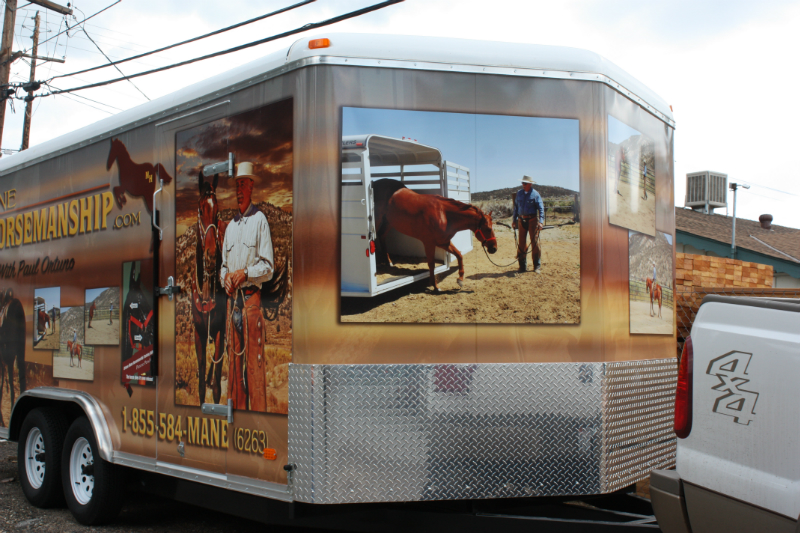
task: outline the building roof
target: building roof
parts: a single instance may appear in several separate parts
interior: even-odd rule
[[[736,245],[739,250],[746,250],[787,262],[800,264],[800,230],[773,224],[770,230],[763,229],[758,221],[736,218]],[[706,214],[688,209],[676,207],[676,231],[724,244],[730,249],[732,228],[732,217],[715,214]]]

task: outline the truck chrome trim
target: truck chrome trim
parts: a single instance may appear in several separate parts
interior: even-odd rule
[[[611,492],[646,478],[652,469],[674,466],[676,440],[672,429],[677,367],[675,358],[603,363],[289,365],[289,463],[294,464],[293,485],[295,501],[320,504],[601,494]]]
[[[16,408],[24,398],[28,397],[77,403],[84,411],[95,433],[100,455],[103,460],[113,462],[113,446],[111,436],[101,404],[92,396],[85,392],[75,390],[50,387],[40,387],[23,392],[15,403],[11,415],[12,424]]]

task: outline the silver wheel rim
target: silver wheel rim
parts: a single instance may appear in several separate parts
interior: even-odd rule
[[[26,439],[25,450],[25,464],[28,481],[32,488],[38,489],[42,486],[45,474],[45,462],[37,459],[38,454],[44,454],[45,450],[43,436],[39,428],[35,427],[29,431]]]
[[[84,474],[84,468],[93,465],[93,456],[90,444],[87,439],[80,437],[74,442],[70,455],[70,480],[73,494],[78,503],[82,505],[86,505],[91,501],[94,484],[94,476],[90,475]]]

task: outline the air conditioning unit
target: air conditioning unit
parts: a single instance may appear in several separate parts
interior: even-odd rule
[[[707,214],[712,213],[714,209],[718,208],[727,207],[727,174],[709,171],[692,172],[686,175],[687,180],[685,206],[697,211],[703,212]]]

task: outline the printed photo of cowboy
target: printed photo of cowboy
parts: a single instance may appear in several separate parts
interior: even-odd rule
[[[84,318],[85,330],[84,334],[87,345],[92,346],[105,345],[118,346],[120,342],[120,287],[103,287],[102,288],[88,289],[85,292]]]
[[[675,332],[673,326],[674,316],[673,255],[673,235],[657,231],[655,237],[636,232],[629,231],[629,284],[630,334],[658,334],[671,335]]]
[[[94,379],[94,349],[85,344],[83,305],[68,307],[61,307],[60,312],[61,331],[59,349],[53,353],[53,377],[61,379],[73,379],[90,381]]]
[[[178,133],[176,139],[176,191],[178,238],[178,284],[188,289],[177,296],[176,327],[176,405],[226,404],[231,399],[235,409],[288,414],[288,365],[291,361],[292,333],[291,301],[292,201],[292,102],[287,100],[251,111],[199,125]]]

